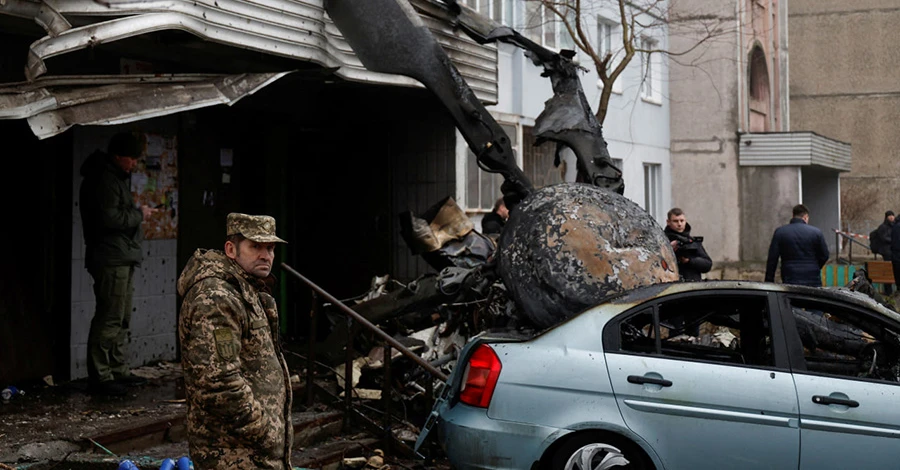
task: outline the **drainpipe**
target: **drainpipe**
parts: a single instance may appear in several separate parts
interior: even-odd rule
[[[782,92],[782,112],[784,123],[782,127],[786,131],[790,131],[790,90],[789,86],[790,82],[789,77],[790,73],[789,60],[789,11],[788,0],[781,0],[779,16],[784,26],[780,32],[780,36],[782,44],[780,50],[783,57],[783,66],[784,86]]]
[[[735,11],[737,36],[736,40],[737,80],[738,104],[737,108],[738,118],[738,134],[743,133],[744,113],[744,88],[743,65],[744,61],[743,56],[743,35],[742,20],[743,12],[741,6],[742,0],[735,0]]]

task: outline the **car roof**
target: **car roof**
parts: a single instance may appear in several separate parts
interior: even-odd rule
[[[731,280],[724,281],[676,282],[649,285],[629,290],[598,305],[611,304],[627,304],[634,305],[673,294],[701,291],[716,290],[727,290],[767,292],[777,292],[802,295],[818,298],[824,300],[838,300],[850,303],[866,308],[900,323],[900,314],[887,308],[867,295],[841,287],[824,288],[762,282]]]

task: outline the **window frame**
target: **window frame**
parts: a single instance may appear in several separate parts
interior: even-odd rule
[[[487,214],[492,211],[494,202],[502,195],[500,188],[503,178],[499,173],[489,173],[482,170],[478,167],[475,156],[461,132],[457,128],[455,132],[456,144],[456,180],[457,202],[467,214]],[[514,130],[514,134],[507,133],[512,145],[512,149],[518,166],[523,168],[522,135],[523,124],[514,120],[511,115],[500,116],[492,114],[493,118],[504,131]],[[481,207],[481,198],[482,180],[486,177],[498,179],[496,186],[496,193],[490,200],[490,207]],[[469,179],[470,169],[473,164],[477,172],[478,200],[474,204],[469,195],[470,190]]]
[[[477,12],[501,24],[509,26],[506,21],[509,6],[512,15],[514,12],[514,1],[504,0],[465,0],[465,4]],[[488,11],[486,12],[481,11],[482,3],[485,3]],[[499,5],[499,12],[497,9]]]
[[[618,39],[617,32],[618,23],[611,20],[600,15],[597,15],[597,41],[596,50],[601,60],[604,55],[602,44],[604,37],[602,29],[606,29],[608,36],[607,52],[611,54],[611,60],[609,66],[611,72],[617,66],[618,62],[612,46],[613,42]],[[623,92],[621,75],[612,84],[612,93],[621,95]],[[597,87],[602,90],[604,86],[598,75],[597,83]]]
[[[803,353],[803,346],[792,310],[791,303],[793,299],[809,302],[814,302],[854,312],[867,317],[875,321],[880,321],[900,333],[900,322],[894,320],[884,316],[873,313],[864,306],[859,306],[849,302],[827,299],[800,293],[785,293],[780,296],[779,305],[782,321],[791,367],[793,373],[830,379],[847,380],[896,386],[900,386],[900,382],[893,382],[876,379],[860,377],[854,377],[826,372],[812,371],[807,368],[806,359]]]
[[[530,25],[529,8],[525,7],[523,11],[522,26],[519,28],[526,37],[534,41],[544,47],[552,50],[558,52],[564,49],[563,44],[571,46],[570,50],[576,51],[576,59],[579,52],[578,48],[574,45],[574,38],[571,38],[562,20],[549,10],[542,2],[524,0],[525,5],[537,5],[536,10],[539,14],[539,20],[535,26]],[[548,43],[547,29],[546,24],[553,24],[552,44]],[[573,10],[569,10],[568,13],[574,14]]]
[[[662,163],[653,162],[643,162],[642,166],[643,170],[643,177],[644,207],[645,211],[657,220],[662,220],[663,214],[662,209],[663,197],[662,199],[663,187]],[[651,188],[653,190],[651,195],[650,192]]]
[[[640,54],[641,60],[641,73],[640,96],[643,101],[658,105],[662,105],[662,94],[660,89],[662,82],[661,77],[662,67],[660,53],[651,53],[643,52]],[[640,49],[658,49],[660,41],[652,36],[640,36]]]
[[[706,289],[679,293],[647,301],[633,307],[618,315],[605,324],[601,337],[604,354],[619,354],[677,361],[683,361],[753,369],[778,371],[790,373],[792,363],[789,355],[781,319],[782,313],[776,293],[767,291],[731,289]],[[661,353],[661,344],[659,318],[659,308],[661,304],[687,299],[693,297],[724,297],[764,297],[769,316],[770,331],[772,343],[773,365],[738,364],[697,358],[675,357]],[[650,354],[621,350],[621,324],[638,315],[647,311],[648,307],[653,309],[654,334],[656,335],[657,352]]]

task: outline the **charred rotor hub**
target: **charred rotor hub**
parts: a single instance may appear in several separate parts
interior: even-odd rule
[[[521,202],[512,213],[499,241],[499,272],[504,283],[523,315],[542,328],[550,327],[612,296],[636,287],[678,280],[677,261],[668,240],[654,219],[638,205],[615,192],[580,183],[564,183],[540,189]]]

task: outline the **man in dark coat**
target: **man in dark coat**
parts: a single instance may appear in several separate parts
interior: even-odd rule
[[[137,207],[130,189],[130,176],[142,152],[142,145],[132,133],[118,133],[110,140],[107,153],[98,150],[85,161],[81,168],[83,179],[80,188],[79,202],[86,253],[85,260],[86,267],[93,280],[96,306],[88,337],[87,366],[91,392],[103,395],[125,395],[125,385],[134,385],[146,382],[143,378],[131,375],[127,363],[125,348],[132,308],[133,280],[135,267],[142,261],[141,243],[143,239],[141,223],[157,210],[146,206]]]
[[[492,212],[484,216],[482,220],[482,233],[486,235],[499,235],[503,228],[508,218],[509,214],[502,197],[495,202]]]
[[[691,225],[686,222],[686,216],[681,208],[673,208],[668,212],[665,232],[670,242],[678,260],[678,270],[682,279],[686,281],[702,281],[702,274],[711,271],[712,261],[702,245],[702,237],[691,237]]]
[[[891,260],[895,283],[896,286],[900,287],[900,223],[896,223],[892,226],[891,233],[891,240],[890,244],[891,252]]]
[[[819,229],[808,224],[809,212],[806,206],[800,204],[793,207],[790,223],[780,227],[774,232],[769,248],[765,278],[765,282],[774,282],[776,269],[780,257],[781,261],[781,277],[783,283],[818,287],[822,287],[821,270],[829,258],[828,248],[823,233]]]
[[[895,216],[894,212],[889,210],[885,212],[885,216],[883,222],[879,225],[871,236],[870,245],[873,252],[882,256],[885,261],[892,261],[892,256],[891,252],[892,230],[895,220]]]

